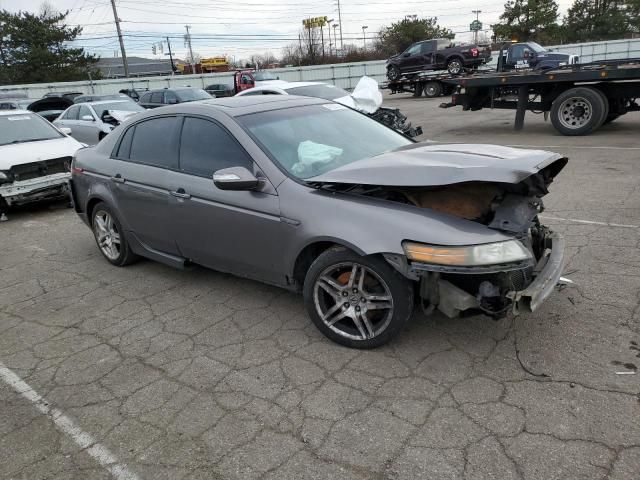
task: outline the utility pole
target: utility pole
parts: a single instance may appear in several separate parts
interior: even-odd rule
[[[166,39],[168,47],[168,54],[170,58],[171,67],[172,75],[175,74],[175,67],[174,65],[172,53],[170,41],[169,37],[167,35]]]
[[[362,26],[363,36],[363,49],[366,53],[366,35],[365,30],[369,27],[365,25]]]
[[[341,13],[340,0],[337,0],[338,16],[340,32],[340,41],[341,39],[340,45],[341,51],[343,51],[344,53],[343,40],[343,31],[342,26]]]
[[[334,42],[336,54],[337,57],[338,55],[338,46],[337,41],[336,30],[339,26],[339,24],[335,24],[334,22],[333,26],[334,34]]]
[[[191,39],[190,30],[190,25],[185,25],[186,32],[187,32],[185,36],[185,42],[187,43],[189,50],[190,55],[191,73],[194,74],[196,73],[195,68],[194,55],[193,55]]]
[[[332,23],[334,22],[333,18],[327,20],[328,27],[329,45],[329,56],[332,56],[332,48],[331,31]]]
[[[125,77],[129,78],[129,72],[126,54],[122,35],[120,27],[120,20],[118,16],[116,7],[115,0],[111,0],[111,4],[112,6],[117,33],[120,45]]]

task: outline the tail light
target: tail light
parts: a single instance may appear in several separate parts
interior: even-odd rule
[[[73,165],[72,170],[71,168],[72,174],[82,174],[84,171],[84,169],[74,166]]]
[[[477,57],[479,54],[479,52],[477,48],[471,48],[471,50],[470,50],[473,57]]]

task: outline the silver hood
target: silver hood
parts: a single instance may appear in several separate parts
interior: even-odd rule
[[[363,159],[335,169],[321,175],[306,179],[310,183],[353,184],[388,186],[436,186],[478,181],[516,184],[552,165],[552,178],[567,164],[567,159],[556,153],[539,150],[530,150],[482,144],[443,144],[431,145],[417,144],[370,158]]]

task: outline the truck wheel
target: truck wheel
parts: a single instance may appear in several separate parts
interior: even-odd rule
[[[400,76],[400,72],[399,67],[395,65],[392,65],[388,67],[387,72],[387,78],[392,81],[397,80]]]
[[[441,95],[442,93],[442,86],[439,82],[435,81],[432,81],[427,83],[424,87],[424,93],[426,97],[431,98],[437,97]]]
[[[606,100],[602,94],[594,89],[586,87],[577,87],[566,91],[559,95],[552,104],[551,113],[551,120],[554,127],[563,135],[572,136],[585,135],[590,133],[601,125],[605,118],[606,112]]]
[[[419,83],[416,83],[413,92],[413,97],[421,97],[423,92],[423,89]]]
[[[449,59],[447,63],[447,71],[452,75],[457,75],[463,72],[464,67],[462,59],[458,57],[454,57],[450,59]]]

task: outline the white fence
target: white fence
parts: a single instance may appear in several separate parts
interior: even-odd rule
[[[124,88],[146,88],[150,89],[183,86],[204,87],[211,84],[232,82],[232,73],[214,73],[213,74],[143,77],[132,79],[122,79],[41,84],[16,85],[0,87],[0,92],[13,91],[23,92],[32,98],[38,98],[49,92],[64,91],[74,91],[99,94],[113,94]],[[385,60],[376,61],[275,69],[270,71],[283,80],[292,81],[324,81],[346,89],[353,88],[361,76],[367,75],[379,81],[386,80]],[[621,40],[552,46],[548,49],[579,55],[582,64],[597,60],[607,60],[640,57],[640,38],[639,39]],[[496,60],[498,51],[493,53],[494,61]]]
[[[98,94],[113,94],[124,88],[151,89],[168,87],[189,86],[203,88],[208,85],[219,83],[233,83],[233,73],[224,73],[144,77],[125,79],[101,80],[92,82],[88,81],[17,85],[0,87],[0,91],[22,92],[33,98],[38,98],[49,92],[64,91],[73,91]],[[354,88],[358,80],[365,74],[379,81],[386,79],[385,61],[370,61],[328,65],[284,68],[269,70],[273,74],[286,81],[320,81],[327,82],[346,89]]]

